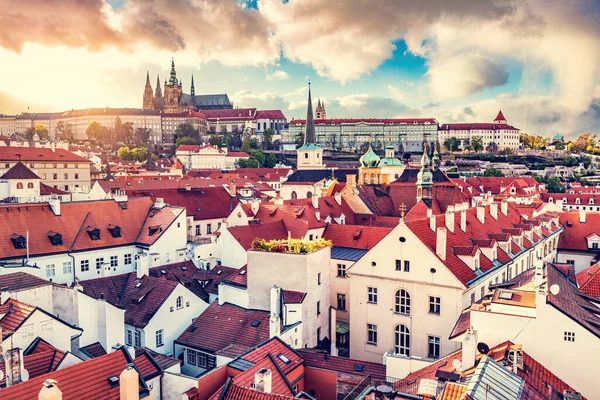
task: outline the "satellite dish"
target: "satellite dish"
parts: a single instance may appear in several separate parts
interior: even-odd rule
[[[482,342],[480,342],[479,344],[478,342],[477,348],[478,352],[482,354],[487,354],[489,351],[489,346],[486,344]]]
[[[458,359],[454,359],[452,363],[454,370],[458,371],[462,371],[462,364],[460,360]]]
[[[558,284],[554,284],[550,286],[550,293],[553,295],[557,295],[559,293],[560,289],[559,285]]]
[[[21,376],[21,381],[23,382],[28,381],[30,377],[29,373],[25,368]]]

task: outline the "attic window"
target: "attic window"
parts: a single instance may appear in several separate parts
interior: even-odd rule
[[[117,238],[121,237],[121,229],[119,226],[113,225],[108,225],[107,228],[113,238]]]
[[[195,326],[192,326],[188,327],[187,331],[189,332],[193,332],[197,329],[196,328]]]
[[[112,376],[108,378],[108,381],[112,389],[118,386],[119,384],[119,378],[116,376]]]
[[[239,273],[239,275],[243,276],[244,275],[245,275],[247,271],[245,270],[241,270]]]
[[[506,300],[512,300],[513,296],[513,292],[501,291],[499,295],[499,299]]]
[[[252,322],[252,326],[256,328],[257,327],[260,325],[260,321],[256,320],[255,320]]]
[[[181,270],[186,271],[187,269],[187,267],[185,266],[181,266]]]
[[[291,363],[291,360],[283,354],[280,354],[276,357],[279,359],[285,364],[287,365]]]
[[[91,227],[87,227],[86,230],[91,240],[100,240],[100,230],[97,228]]]
[[[47,234],[52,246],[59,246],[63,245],[62,235],[56,232],[50,231]]]
[[[151,236],[160,230],[160,225],[153,225],[148,228],[148,232],[149,236]]]
[[[127,203],[125,202],[120,202],[122,203],[118,203],[120,208],[123,210],[125,210],[129,207],[127,207]]]
[[[166,273],[166,270],[162,269],[161,272],[161,274],[166,275],[167,271]]]
[[[362,364],[355,364],[354,367],[354,371],[359,372],[363,372],[364,368],[364,365]]]
[[[26,239],[23,235],[12,234],[10,237],[11,240],[15,249],[25,249],[26,247]]]

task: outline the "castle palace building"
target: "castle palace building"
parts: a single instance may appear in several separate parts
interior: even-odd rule
[[[169,113],[180,113],[188,111],[195,111],[211,109],[232,109],[233,105],[226,94],[195,95],[195,91],[193,74],[191,80],[190,94],[183,93],[182,81],[177,78],[174,61],[172,60],[170,75],[169,80],[165,80],[163,89],[161,92],[160,79],[157,75],[156,91],[153,92],[148,72],[143,97],[143,109],[149,110],[162,111]]]

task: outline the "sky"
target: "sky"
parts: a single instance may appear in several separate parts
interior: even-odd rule
[[[307,82],[310,78],[313,98],[324,100],[328,117],[434,117],[440,122],[491,122],[500,108],[510,123],[528,133],[550,136],[559,133],[571,138],[585,132],[597,133],[600,129],[600,0],[161,0],[0,0],[0,113],[59,111],[91,107],[141,107],[147,70],[154,90],[158,74],[162,83],[168,74],[172,56],[187,94],[193,73],[197,94],[227,93],[235,106],[282,110],[289,119],[306,117]]]

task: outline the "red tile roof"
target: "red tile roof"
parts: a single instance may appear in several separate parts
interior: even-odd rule
[[[231,284],[235,286],[243,287],[247,287],[247,282],[248,278],[247,273],[247,266],[244,266],[235,272],[231,274],[225,279],[224,278],[223,283],[227,284]]]
[[[250,157],[248,153],[244,152],[239,152],[231,151],[227,153],[227,157],[245,158],[249,158]]]
[[[146,380],[152,379],[154,377],[161,374],[161,368],[152,357],[150,354],[144,351],[139,353],[136,348],[136,354],[134,362],[138,370],[140,375]]]
[[[506,119],[503,114],[501,110],[500,110],[497,115],[495,119],[493,120],[496,121],[506,121]]]
[[[260,110],[256,112],[256,119],[280,119],[284,120],[286,119],[285,115],[280,111],[282,110]]]
[[[302,292],[287,290],[283,290],[283,303],[286,304],[301,304],[306,296],[306,292]]]
[[[29,372],[29,379],[32,379],[55,370],[63,359],[66,353],[62,351],[53,348],[53,349],[29,354],[23,357],[24,368]],[[6,385],[6,377],[5,364],[3,361],[0,365],[0,370],[3,376],[0,382],[0,386]],[[0,390],[0,399],[2,396],[2,390]]]
[[[91,163],[91,161],[87,159],[74,154],[63,149],[57,149],[53,150],[48,148],[7,147],[0,147],[0,161],[19,161],[19,160],[27,162],[49,162],[54,161],[58,162],[81,163]]]
[[[256,363],[265,358],[269,353],[274,357],[278,367],[286,374],[296,369],[298,366],[302,364],[303,360],[302,356],[295,350],[290,347],[278,337],[274,337],[259,344],[257,347],[241,356],[244,360]],[[289,363],[285,363],[278,355],[282,355],[289,360]]]
[[[580,290],[590,296],[600,298],[600,264],[597,263],[590,267],[582,271],[576,275],[576,279]]]
[[[112,353],[45,374],[13,386],[0,390],[0,397],[13,400],[29,400],[37,398],[39,392],[43,386],[43,382],[48,379],[56,380],[58,387],[61,391],[64,399],[109,400],[118,400],[120,396],[120,386],[111,387],[108,379],[114,376],[118,377],[124,369],[126,365],[132,361],[125,349],[121,349]],[[148,392],[144,384],[140,380],[141,391]]]
[[[69,195],[70,193],[66,191],[47,185],[42,182],[40,182],[40,195],[43,196],[48,196],[54,194],[63,196],[65,195]]]
[[[352,225],[348,225],[328,224],[322,237],[333,242],[333,246],[340,247],[363,249],[371,249],[380,241],[391,232],[392,228],[382,227],[375,227]]]
[[[215,146],[208,144],[205,144],[201,145],[182,145],[177,148],[177,152],[199,152],[202,150],[206,149],[215,150],[219,153],[225,153],[225,151],[216,146]]]
[[[280,220],[280,221],[270,223],[252,224],[245,226],[239,226],[226,228],[228,231],[245,250],[251,249],[253,240],[256,238],[261,238],[267,240],[280,239],[278,240],[287,239],[288,235],[288,231],[284,222]],[[298,236],[293,234],[292,237],[297,238],[304,237],[306,231]]]
[[[269,312],[260,310],[249,310],[227,303],[220,305],[215,301],[174,341],[179,344],[213,353],[223,349],[233,343],[249,347],[253,347],[263,342],[269,338]],[[253,326],[254,321],[258,321],[258,326]]]
[[[165,277],[167,280],[179,283],[183,285],[201,299],[208,301],[208,294],[203,286],[204,282],[200,282],[197,278],[198,275],[208,271],[199,270],[192,261],[185,261],[152,268],[149,271],[149,276],[157,278]]]
[[[304,360],[306,367],[316,368],[334,371],[340,373],[351,374],[365,376],[369,375],[375,379],[386,379],[386,365],[375,363],[356,360],[343,357],[339,357],[328,355],[320,351],[316,351],[312,349],[298,349],[299,352]],[[362,365],[363,369],[360,371],[355,370],[357,365]]]
[[[166,207],[158,211],[154,210],[152,200],[145,198],[127,201],[125,210],[119,204],[112,200],[86,201],[61,204],[61,215],[57,217],[46,204],[21,204],[0,206],[0,220],[2,220],[4,237],[0,237],[0,258],[10,258],[25,257],[27,249],[15,249],[9,237],[13,234],[25,236],[29,231],[29,250],[31,256],[66,252],[135,244],[153,244],[162,234],[184,209]],[[48,236],[49,231],[57,232],[62,235],[62,245],[53,246]],[[98,228],[100,232],[100,240],[94,240],[84,231],[88,227]],[[121,237],[112,237],[107,228],[108,224],[121,227]],[[164,229],[151,236],[148,235],[147,226],[158,224]]]
[[[463,310],[461,314],[457,320],[453,329],[449,337],[450,340],[464,333],[469,329],[470,325],[470,307]]]
[[[145,354],[150,358],[159,366],[162,371],[182,362],[178,359],[173,357],[166,356],[158,353],[150,349],[146,348],[135,348],[136,361],[138,356]]]
[[[415,124],[413,123],[422,124],[426,123],[433,124],[437,124],[436,120],[432,118],[423,118],[401,119],[396,118],[394,119],[366,118],[360,119],[342,118],[344,119],[323,119],[314,121],[315,125],[335,125],[346,124],[350,125],[354,124],[363,123],[379,125],[386,124],[384,125],[397,124]],[[303,120],[292,120],[289,125],[305,125],[307,121]]]
[[[16,272],[7,274],[0,275],[0,291],[14,291],[25,290],[29,289],[43,286],[52,285],[52,283],[46,280],[30,274],[23,272]]]
[[[566,212],[560,213],[559,218],[561,224],[564,228],[564,232],[560,236],[558,247],[559,250],[579,250],[588,251],[588,243],[586,237],[591,234],[599,232],[597,226],[600,226],[600,213],[592,212],[586,212],[586,221],[582,223],[580,221],[580,213],[578,212]]]
[[[5,339],[12,335],[21,325],[37,308],[37,307],[9,298],[5,303],[0,306],[0,327],[2,327],[2,338]]]
[[[125,324],[131,325],[142,328],[146,326],[177,286],[177,282],[171,281],[166,279],[144,276],[139,281],[136,277],[136,272],[125,274],[102,278],[79,281],[84,293],[96,299],[100,299],[103,296],[106,301],[115,306],[125,309]]]
[[[32,180],[41,179],[31,170],[21,162],[17,162],[14,166],[4,173],[0,178],[1,179],[11,180],[16,179],[23,179]]]
[[[207,119],[226,119],[228,120],[234,118],[249,118],[253,119],[256,112],[256,108],[236,108],[234,109],[221,109],[203,110],[203,112],[206,116]]]
[[[32,343],[24,350],[24,355],[34,354],[37,353],[49,351],[57,350],[55,347],[40,337],[36,337]]]
[[[202,276],[202,280],[207,282],[204,287],[204,290],[208,293],[218,295],[218,286],[222,281],[226,279],[232,274],[239,270],[235,268],[217,265],[212,268],[208,274],[204,273],[205,277]],[[198,277],[199,281],[201,277]]]
[[[96,342],[80,348],[80,350],[88,355],[92,358],[98,357],[107,354],[107,353],[103,346],[98,342]]]

